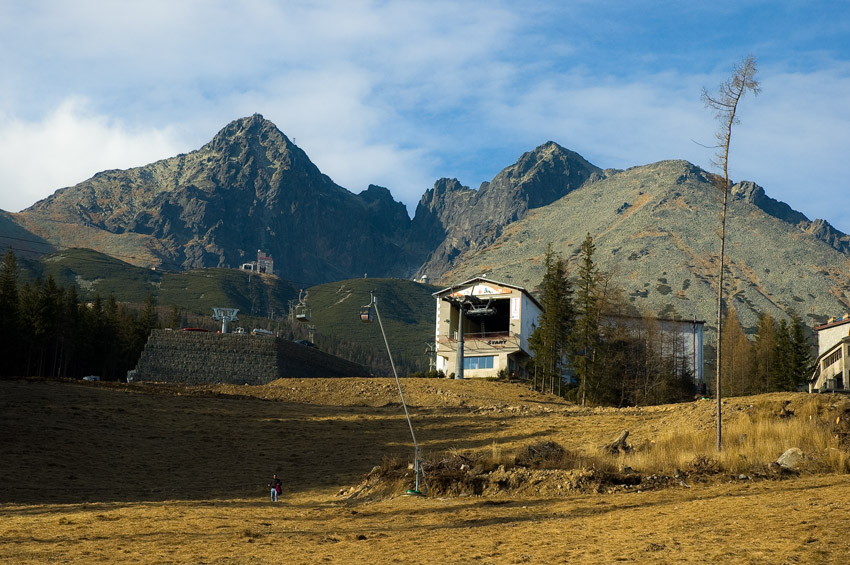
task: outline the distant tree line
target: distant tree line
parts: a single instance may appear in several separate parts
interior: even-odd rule
[[[561,395],[582,404],[625,406],[658,404],[691,400],[699,393],[693,375],[693,359],[689,358],[686,333],[664,331],[659,320],[649,316],[637,316],[620,289],[613,287],[608,276],[600,272],[593,259],[595,247],[589,233],[582,244],[575,279],[569,276],[566,261],[549,247],[544,258],[544,275],[540,285],[542,312],[529,343],[533,354],[530,369],[530,385],[537,389]],[[729,311],[723,330],[724,365],[722,369],[725,394],[742,395],[774,391],[797,390],[810,372],[811,346],[805,327],[797,316],[776,323],[769,315],[762,315],[755,340],[748,339],[733,309]]]
[[[0,269],[0,376],[31,376],[77,378],[91,374],[106,379],[120,379],[135,366],[152,328],[161,326],[154,299],[151,294],[140,309],[117,303],[112,294],[105,300],[98,295],[89,304],[81,301],[76,286],[63,287],[56,284],[52,276],[20,284],[17,259],[12,251],[7,251]]]
[[[761,315],[754,338],[750,338],[745,334],[735,309],[731,307],[724,317],[722,337],[721,384],[724,396],[736,396],[778,391],[793,391],[802,388],[814,369],[808,332],[802,321],[795,313],[788,322],[784,319],[777,322],[768,314]]]

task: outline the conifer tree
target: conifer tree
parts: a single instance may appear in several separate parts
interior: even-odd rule
[[[534,355],[534,366],[543,383],[549,382],[550,392],[555,392],[555,381],[560,382],[570,331],[574,323],[573,290],[567,275],[566,262],[553,251],[550,243],[544,259],[545,271],[541,286],[543,312],[538,320],[538,325],[530,338],[529,345]]]
[[[777,362],[777,330],[775,321],[769,313],[764,313],[759,318],[756,336],[752,346],[752,366],[753,372],[751,376],[749,386],[746,392],[751,393],[764,393],[773,389],[773,384],[776,379],[776,374],[779,368]]]
[[[579,381],[578,398],[582,405],[587,404],[589,390],[596,388],[596,354],[600,339],[600,313],[599,271],[593,260],[595,246],[589,232],[581,245],[581,262],[579,268],[576,295],[576,321],[571,336],[573,366]]]
[[[728,168],[733,126],[738,123],[737,110],[739,101],[748,90],[756,95],[760,92],[759,83],[755,79],[757,68],[755,58],[749,55],[734,70],[731,78],[724,82],[720,87],[717,95],[710,95],[707,90],[703,89],[703,100],[706,106],[714,110],[720,127],[716,133],[717,151],[714,164],[723,170],[723,178],[717,177],[717,182],[722,194],[722,200],[717,298],[717,325],[718,339],[715,386],[716,402],[716,449],[719,453],[722,448],[722,422],[721,399],[722,394],[721,375],[723,347],[724,274],[725,270],[726,221],[729,191],[731,185]]]
[[[3,361],[0,365],[0,374],[5,376],[14,375],[20,370],[19,366],[21,345],[20,334],[20,311],[18,287],[18,271],[17,258],[10,249],[6,254],[0,268],[0,357]]]
[[[739,396],[747,393],[750,371],[751,345],[744,331],[735,308],[730,308],[723,322],[723,332],[721,345],[723,349],[721,373],[722,377],[722,387],[732,396]]]
[[[812,362],[813,363],[811,351],[812,347],[805,326],[802,321],[795,312],[791,318],[791,322],[788,329],[789,337],[789,350],[788,369],[790,374],[787,390],[796,390],[803,386],[813,370]]]
[[[775,350],[776,366],[776,370],[772,376],[771,385],[771,391],[787,391],[793,389],[793,349],[789,327],[785,319],[781,319],[777,326]]]

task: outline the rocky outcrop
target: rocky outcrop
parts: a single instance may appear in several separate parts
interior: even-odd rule
[[[803,231],[826,243],[835,249],[846,255],[850,255],[850,235],[845,234],[836,229],[826,221],[821,219],[817,219],[807,224],[801,225]]]
[[[525,217],[529,210],[549,205],[587,182],[602,177],[604,173],[579,155],[552,142],[548,142],[523,155],[515,164],[502,170],[492,181],[482,184],[477,191],[464,187],[455,179],[441,179],[421,199],[414,216],[412,230],[413,236],[436,245],[418,274],[426,274],[435,279],[458,262],[464,254],[486,247],[494,242],[502,233],[506,226]]]
[[[731,187],[731,198],[750,203],[759,208],[764,212],[776,218],[791,224],[796,225],[802,223],[808,223],[809,219],[803,214],[794,210],[787,204],[767,196],[763,188],[755,183],[750,181],[743,181],[736,184]]]
[[[846,255],[850,255],[850,236],[836,229],[825,220],[819,219],[811,221],[803,214],[793,209],[787,204],[767,196],[763,188],[750,181],[744,181],[732,186],[732,192],[733,198],[753,204],[764,212],[776,218],[797,226],[804,232],[827,244]]]

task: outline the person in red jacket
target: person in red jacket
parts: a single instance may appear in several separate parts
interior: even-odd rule
[[[282,489],[282,482],[275,473],[272,480],[269,484],[271,501],[273,502],[277,502]]]

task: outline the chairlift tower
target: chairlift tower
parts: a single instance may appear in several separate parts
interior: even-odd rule
[[[414,465],[415,485],[415,489],[409,489],[406,494],[422,496],[421,485],[425,485],[425,491],[427,494],[427,487],[419,448],[410,416],[406,403],[404,395],[390,349],[377,306],[377,301],[374,295],[374,291],[370,291],[370,303],[360,308],[360,318],[363,323],[372,323],[374,319],[377,319],[385,344],[390,362],[397,385],[414,446]]]
[[[437,349],[435,343],[427,343],[428,347],[426,348],[425,353],[428,357],[429,365],[429,373],[434,372],[436,368],[436,358]]]
[[[239,309],[233,308],[213,307],[214,312],[213,317],[214,320],[222,322],[221,334],[228,334],[228,321],[238,321],[236,315]]]

